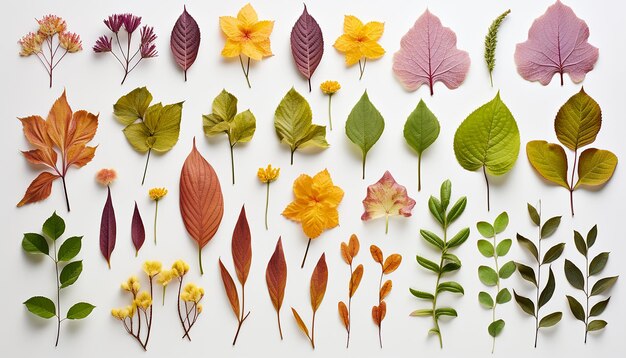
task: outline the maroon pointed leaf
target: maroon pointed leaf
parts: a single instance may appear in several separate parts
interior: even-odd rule
[[[324,50],[324,43],[321,29],[316,20],[308,13],[305,4],[303,12],[293,27],[291,34],[291,46],[293,58],[300,73],[309,80],[309,89],[311,92],[311,85],[310,80],[321,60]]]
[[[136,255],[137,255],[145,240],[145,229],[138,207],[136,201],[135,203],[134,210],[132,218],[131,227],[131,238],[134,246],[136,250]]]
[[[234,229],[231,246],[232,255],[236,273],[238,279],[241,284],[245,285],[250,269],[252,256],[251,239],[251,235],[249,225],[248,223],[244,206],[243,205],[237,222]]]
[[[115,214],[112,202],[110,187],[107,187],[108,193],[106,202],[102,213],[100,231],[100,249],[103,256],[106,260],[110,269],[110,259],[116,243],[116,223]]]
[[[185,7],[183,12],[179,17],[172,30],[170,42],[170,46],[176,62],[184,71],[185,81],[187,80],[187,71],[195,61],[199,50],[201,35],[198,25],[195,19],[187,12]]]

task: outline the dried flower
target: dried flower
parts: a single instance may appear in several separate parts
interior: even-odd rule
[[[172,266],[172,270],[175,271],[177,277],[183,277],[189,270],[189,265],[184,261],[179,259],[174,262]]]
[[[122,283],[121,286],[122,289],[131,293],[134,295],[136,295],[140,289],[141,286],[138,280],[137,276],[130,276],[127,281]]]
[[[156,188],[156,187],[149,190],[149,195],[152,200],[157,201],[158,201],[166,195],[167,195],[168,191],[166,188]]]
[[[145,310],[151,306],[152,304],[152,298],[149,292],[145,291],[140,291],[142,292],[138,293],[134,301],[134,303],[137,307],[142,309]]]
[[[110,16],[106,19],[104,21],[105,24],[112,32],[117,34],[123,24],[123,15],[119,14],[115,14]]]
[[[28,56],[39,53],[41,50],[41,46],[44,40],[43,36],[37,33],[30,32],[19,40],[19,44],[21,47],[20,56]]]
[[[117,179],[117,174],[115,170],[113,169],[108,169],[104,168],[104,169],[99,170],[96,175],[96,181],[100,184],[104,186],[108,186],[114,181]]]
[[[74,53],[82,50],[82,42],[79,35],[75,33],[68,32],[64,32],[59,34],[59,39],[60,47],[66,49],[70,53]]]
[[[280,168],[273,168],[271,164],[267,164],[269,165],[265,168],[259,168],[257,174],[257,175],[259,179],[262,183],[268,183],[275,181],[279,176],[280,172]]]
[[[359,63],[360,73],[359,79],[362,78],[365,68],[366,63],[368,59],[377,59],[385,55],[385,50],[377,43],[384,31],[384,23],[373,21],[363,24],[357,17],[350,15],[346,15],[344,19],[344,33],[335,42],[333,46],[339,51],[345,54],[345,63],[349,66]]]
[[[324,94],[328,95],[332,95],[339,91],[341,89],[341,85],[337,81],[333,81],[327,80],[329,81],[325,81],[320,84],[320,88]]]
[[[93,51],[97,53],[101,53],[108,52],[112,51],[112,38],[110,38],[106,36],[101,36],[96,42],[96,43],[93,47]]]
[[[65,32],[67,27],[65,20],[64,20],[58,16],[54,15],[45,15],[41,20],[37,20],[38,24],[39,24],[39,28],[38,32],[46,37],[56,35],[54,34]]]
[[[204,289],[200,287],[193,283],[187,283],[181,293],[180,298],[182,301],[189,302],[197,303],[201,300],[204,295]]]
[[[191,339],[189,333],[196,321],[203,308],[199,302],[201,301],[204,295],[204,289],[193,283],[187,283],[182,290],[183,277],[182,276],[179,280],[178,312],[180,321],[183,327],[184,333],[183,338]]]
[[[130,34],[131,34],[138,28],[141,23],[141,17],[136,16],[132,14],[127,13],[122,15],[122,19],[125,30]]]
[[[143,265],[143,269],[146,274],[151,278],[154,277],[160,273],[162,268],[162,263],[158,261],[145,261]]]

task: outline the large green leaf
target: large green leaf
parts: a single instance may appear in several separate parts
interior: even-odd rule
[[[43,224],[42,231],[44,235],[51,239],[56,241],[64,232],[66,227],[63,219],[54,212]]]
[[[612,177],[618,162],[616,155],[607,150],[602,150],[593,148],[589,148],[582,152],[579,159],[578,174],[578,180],[575,186],[577,189],[580,185],[595,186],[604,184]]]
[[[366,90],[357,103],[350,112],[345,125],[346,134],[350,141],[359,147],[362,151],[363,173],[363,178],[365,178],[365,164],[367,155],[370,150],[379,139],[383,132],[385,125],[383,117],[370,101]]]
[[[149,150],[154,150],[158,152],[168,152],[177,142],[179,137],[182,112],[183,102],[163,106],[160,102],[151,106],[146,110],[143,121],[128,125],[123,131],[127,139],[133,148],[140,152],[146,152]]]
[[[326,127],[312,124],[312,113],[308,102],[292,87],[279,104],[275,112],[274,126],[278,137],[281,142],[290,146],[291,152],[291,162],[293,165],[293,154],[298,148],[310,146],[325,148],[329,146],[325,138],[326,132]]]
[[[145,112],[152,101],[152,96],[145,86],[135,89],[126,95],[121,97],[114,105],[114,115],[119,122],[127,126],[144,117]]]
[[[568,282],[575,288],[579,290],[584,290],[585,284],[585,279],[581,271],[574,263],[567,259],[565,259],[564,268],[565,275]]]
[[[77,236],[66,239],[60,247],[58,253],[58,261],[69,261],[72,259],[80,252],[82,244],[82,236]]]
[[[551,143],[541,140],[527,142],[526,150],[529,161],[533,167],[544,179],[569,189],[569,185],[567,179],[568,161],[564,150],[560,145]]]
[[[23,303],[30,312],[40,317],[47,319],[51,318],[56,316],[56,308],[54,302],[48,298],[40,296],[33,296]]]
[[[22,243],[22,247],[24,251],[31,253],[41,253],[47,255],[49,254],[49,246],[47,241],[42,235],[34,233],[25,233],[23,237]]]
[[[418,191],[421,190],[421,160],[422,154],[427,148],[433,144],[438,137],[440,132],[440,124],[435,116],[421,99],[417,106],[407,119],[404,126],[404,137],[407,143],[418,155]]]
[[[555,119],[555,130],[558,140],[565,146],[573,151],[594,142],[601,127],[602,119],[602,115],[600,107],[596,101],[592,98],[581,88],[580,92],[571,97],[559,110]]]
[[[82,265],[82,261],[75,261],[66,265],[62,270],[59,276],[59,281],[61,285],[61,289],[67,287],[73,284],[79,277],[82,271],[83,266]]]

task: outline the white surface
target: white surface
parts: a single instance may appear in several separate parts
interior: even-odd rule
[[[130,275],[140,273],[143,260],[156,259],[168,264],[181,257],[192,265],[188,279],[206,287],[205,311],[191,333],[193,342],[181,341],[173,288],[169,290],[165,308],[157,304],[148,355],[158,357],[172,354],[223,357],[245,356],[394,356],[423,355],[444,357],[489,356],[491,341],[486,331],[491,315],[477,303],[477,293],[484,289],[475,272],[479,264],[492,264],[476,251],[475,221],[492,220],[504,209],[512,219],[506,234],[513,238],[516,232],[534,234],[525,206],[542,198],[545,216],[564,215],[561,227],[549,243],[567,242],[564,256],[582,263],[572,241],[572,229],[586,231],[597,222],[600,235],[593,252],[612,251],[605,275],[623,273],[625,259],[620,208],[625,199],[621,163],[609,185],[596,192],[581,189],[575,193],[576,218],[570,218],[567,190],[543,183],[528,164],[523,145],[534,138],[556,142],[552,121],[559,107],[581,87],[567,79],[561,88],[556,77],[547,87],[525,81],[517,74],[513,60],[515,44],[526,40],[529,26],[553,1],[502,2],[498,1],[307,1],[309,11],[321,25],[326,43],[324,57],[313,78],[314,91],[309,94],[292,61],[289,42],[290,29],[303,10],[301,1],[253,1],[260,18],[277,20],[271,39],[275,56],[254,64],[249,72],[253,88],[248,90],[238,62],[219,57],[224,42],[217,23],[219,15],[234,15],[246,1],[186,1],[187,9],[199,23],[203,35],[199,55],[185,82],[169,51],[169,33],[182,9],[182,2],[160,1],[53,2],[24,0],[14,4],[3,20],[2,52],[2,161],[5,174],[1,185],[3,236],[0,260],[3,276],[1,343],[2,356],[144,356],[139,346],[110,315],[110,309],[128,303],[118,285]],[[15,208],[29,182],[37,175],[18,152],[29,148],[16,117],[37,114],[44,116],[65,87],[71,107],[101,113],[98,132],[92,143],[99,144],[95,159],[81,170],[71,170],[67,177],[73,212],[66,213],[60,182],[54,184],[52,196],[42,203]],[[606,330],[583,343],[583,325],[571,316],[564,294],[580,295],[564,279],[561,257],[553,266],[558,281],[554,297],[543,311],[562,310],[565,316],[557,328],[541,330],[538,349],[532,348],[534,321],[512,301],[497,312],[508,324],[497,342],[496,356],[516,357],[562,355],[582,357],[592,354],[613,357],[626,349],[623,300],[626,286],[620,281],[610,294],[614,297],[602,317],[610,322]],[[442,302],[456,308],[461,316],[442,325],[445,350],[440,350],[434,336],[426,336],[431,320],[407,317],[409,312],[424,305],[409,294],[408,287],[432,290],[435,278],[416,265],[414,254],[436,255],[418,236],[418,228],[438,229],[427,210],[427,199],[447,177],[453,181],[453,200],[467,194],[468,209],[451,230],[472,226],[472,237],[457,252],[464,266],[453,278],[465,286],[466,296],[443,295]],[[623,94],[618,89],[626,75],[623,63],[626,45],[619,35],[624,34],[623,3],[617,1],[595,2],[570,0],[566,2],[591,28],[590,42],[601,50],[599,61],[584,81],[585,90],[599,102],[603,111],[603,126],[595,144],[626,159],[623,143]],[[49,261],[31,259],[20,247],[23,232],[36,231],[54,209],[67,220],[67,234],[83,236],[84,271],[78,282],[62,294],[65,309],[76,300],[87,300],[98,306],[88,320],[63,323],[60,345],[54,350],[55,323],[31,316],[20,303],[32,295],[54,295],[54,281]],[[431,98],[426,87],[412,93],[404,91],[391,72],[392,54],[399,49],[400,38],[427,7],[458,34],[458,47],[469,52],[472,62],[465,84],[453,91],[438,83]],[[483,175],[465,171],[455,161],[452,145],[454,130],[469,113],[494,97],[498,89],[518,122],[523,146],[515,168],[502,178],[492,178],[492,212],[486,211]],[[152,157],[145,186],[139,186],[145,158],[131,149],[112,115],[112,104],[123,94],[146,84],[156,100],[171,103],[185,99],[180,141],[168,154]],[[198,275],[195,246],[182,225],[178,207],[179,171],[195,137],[200,151],[218,172],[226,201],[225,215],[218,233],[203,251],[205,276]],[[312,243],[305,269],[298,268],[307,241],[299,226],[279,216],[292,197],[291,184],[301,172],[312,175],[326,167],[346,193],[340,208],[340,227],[327,232]],[[333,99],[335,130],[326,135],[332,147],[315,155],[296,153],[294,166],[289,165],[289,148],[278,143],[273,126],[273,111],[292,85],[311,102],[315,123],[327,124],[326,99],[317,87],[325,79],[339,80],[343,88]],[[156,29],[159,57],[141,64],[121,87],[122,72],[111,55],[97,56],[90,49],[98,36],[107,33],[102,19],[115,12],[133,12]],[[219,278],[217,260],[220,255],[231,270],[230,237],[242,203],[246,205],[253,236],[253,257],[246,302],[252,313],[244,325],[236,346],[230,344],[237,325]],[[33,19],[48,13],[60,14],[83,39],[85,51],[66,57],[55,72],[54,88],[48,89],[46,74],[34,58],[19,58],[16,40],[37,26]],[[239,111],[251,108],[257,119],[257,131],[251,144],[236,147],[237,185],[231,186],[227,138],[205,139],[200,115],[210,111],[211,102],[223,87],[239,97]],[[358,67],[345,68],[343,56],[331,46],[341,33],[344,13],[387,23],[380,43],[388,52],[381,60],[368,62],[363,80],[358,82]],[[391,220],[389,235],[384,236],[384,220],[362,223],[360,218],[366,186],[377,181],[387,168],[417,202],[412,218]],[[342,124],[365,88],[387,122],[383,136],[368,156],[366,181],[360,179],[360,152],[346,139]],[[423,192],[416,192],[416,158],[402,138],[404,121],[422,97],[441,122],[441,136],[423,157]],[[372,242],[380,246],[386,255],[396,251],[405,257],[402,266],[390,277],[394,283],[383,328],[384,349],[380,351],[370,311],[377,298],[378,269],[367,251]],[[345,333],[337,314],[337,301],[347,299],[348,268],[340,258],[339,245],[353,233],[360,235],[362,251],[355,261],[366,266],[363,281],[353,300],[353,327],[350,349],[345,350]],[[318,314],[315,352],[296,326],[288,307],[296,307],[308,323],[310,316],[308,281],[317,257],[326,251],[330,275],[327,294]],[[109,271],[98,249],[99,221],[107,192],[93,181],[97,169],[115,167],[120,177],[112,188],[119,235]],[[285,340],[279,341],[274,312],[265,287],[265,266],[281,234],[290,271],[282,315]],[[493,90],[483,60],[483,39],[490,22],[509,6],[513,10],[500,29]],[[281,167],[281,177],[271,188],[270,231],[263,229],[265,189],[256,179],[256,169],[269,163]],[[137,259],[130,240],[130,223],[134,199],[138,202],[149,235]],[[165,185],[171,192],[160,204],[158,248],[151,241],[153,206],[147,195],[148,188]],[[529,294],[530,286],[515,275],[504,285]],[[530,260],[515,242],[507,259]]]

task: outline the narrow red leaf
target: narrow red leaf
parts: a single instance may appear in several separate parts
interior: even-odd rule
[[[310,284],[310,293],[311,305],[314,313],[317,311],[323,300],[327,286],[328,278],[328,271],[324,253],[322,254],[315,267],[311,277]]]
[[[110,187],[107,187],[108,194],[107,195],[107,199],[102,213],[100,231],[100,249],[103,256],[106,260],[110,269],[110,259],[116,243],[116,223],[115,214],[112,202]]]
[[[138,207],[136,201],[135,203],[134,210],[132,218],[131,227],[131,236],[133,244],[136,250],[136,255],[137,255],[145,240],[145,229]]]
[[[184,11],[179,17],[172,30],[170,42],[170,46],[176,62],[184,70],[185,82],[187,79],[187,71],[195,61],[197,56],[200,44],[201,36],[200,30],[196,21],[186,10],[184,6]]]
[[[234,265],[238,280],[243,285],[245,285],[249,272],[252,258],[251,237],[250,230],[245,211],[245,206],[242,206],[239,217],[234,229],[232,239],[231,248]]]
[[[266,271],[266,280],[269,293],[272,302],[277,312],[280,311],[283,302],[285,287],[286,289],[287,271],[287,267],[282,244],[282,239],[279,238],[273,254],[268,263]]]
[[[219,260],[220,272],[225,291],[227,295],[229,301],[234,314],[239,321],[240,318],[240,310],[238,294],[237,289],[231,275],[225,267],[220,258]]]
[[[321,29],[316,20],[308,13],[305,4],[303,12],[292,28],[291,37],[291,46],[293,58],[300,73],[309,80],[309,90],[311,90],[311,85],[310,80],[312,76],[319,64],[323,55],[324,49],[324,43]]]

